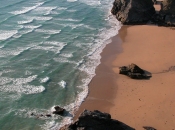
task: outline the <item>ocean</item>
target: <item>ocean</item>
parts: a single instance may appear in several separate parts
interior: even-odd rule
[[[119,22],[110,14],[110,10],[112,7],[113,0],[32,0],[7,0],[3,1],[0,1],[0,130],[54,130],[58,129],[63,125],[71,122],[74,114],[86,97],[88,93],[88,85],[95,74],[95,69],[100,63],[100,54],[105,46],[110,42],[110,38],[117,34],[121,26]],[[55,105],[63,107],[67,110],[67,114],[63,116],[53,115],[49,117],[44,116],[40,117],[31,115],[40,115],[51,114]]]

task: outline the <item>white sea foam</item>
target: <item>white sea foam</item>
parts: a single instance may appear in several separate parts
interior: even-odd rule
[[[42,92],[46,89],[42,86],[40,86],[28,85],[28,83],[36,79],[37,75],[32,75],[34,76],[30,76],[26,78],[14,78],[0,77],[0,82],[1,80],[0,84],[3,86],[0,87],[0,91],[7,92],[14,92],[28,94],[33,94]]]
[[[69,2],[76,2],[78,0],[66,0]]]
[[[2,40],[6,40],[10,38],[17,33],[19,32],[16,30],[12,30],[8,31],[4,30],[0,30],[0,42]]]
[[[11,13],[15,15],[24,14],[30,11],[35,9],[45,3],[43,2],[39,3],[37,3],[37,4],[31,7],[23,7],[22,10],[19,10],[11,12]]]
[[[50,41],[42,43],[42,45],[39,45],[35,46],[32,48],[30,49],[33,50],[37,49],[40,50],[51,51],[57,54],[60,53],[60,52],[64,47],[65,46],[68,44],[64,43],[53,41],[48,42]]]
[[[33,32],[34,29],[29,29],[31,28],[20,31],[21,36],[25,34],[27,34]],[[16,35],[15,34],[15,36],[16,36]]]
[[[37,29],[34,31],[43,33],[48,34],[58,34],[62,31],[60,30],[47,30],[41,29]]]
[[[33,19],[27,19],[29,20],[20,21],[16,22],[19,24],[26,24],[34,22],[33,21]]]
[[[56,130],[58,126],[58,122],[57,124],[54,120],[50,121],[46,121],[46,123],[42,126],[41,126],[43,130]]]
[[[8,49],[0,49],[0,57],[14,56],[18,55],[27,50],[31,48],[33,45],[29,46],[23,47],[12,48],[10,49],[6,48]]]
[[[47,21],[52,19],[54,17],[44,16],[25,16],[24,18],[31,21],[35,20],[40,21]]]
[[[31,71],[27,70],[25,71],[25,75],[31,75],[33,73]]]
[[[4,87],[3,85],[1,89],[0,87],[0,91],[7,92],[14,92],[27,94],[31,94],[40,93],[44,91],[46,89],[42,86],[38,86],[28,85],[4,85]]]
[[[101,1],[99,0],[78,0],[81,2],[91,6],[97,6],[101,5]]]
[[[57,18],[54,20],[65,21],[76,22],[80,22],[82,20],[68,18],[67,19]]]
[[[41,27],[43,25],[35,25],[37,26],[31,25],[27,25],[25,26],[24,27],[24,28],[35,29]]]
[[[56,11],[57,10],[66,10],[68,8],[62,7],[57,7]]]
[[[46,36],[42,38],[46,39],[50,38],[50,35]]]
[[[49,81],[50,78],[48,77],[47,77],[40,79],[40,81],[41,83],[45,83]]]
[[[52,110],[54,106],[48,110],[46,109],[39,109],[35,108],[33,109],[29,108],[25,108],[19,109],[16,111],[15,110],[15,115],[21,116],[21,117],[25,118],[27,117],[32,118],[36,118],[40,120],[45,120],[45,125],[40,126],[44,129],[48,130],[48,128],[53,128],[54,123],[53,125],[47,123],[54,121],[52,122],[55,122],[55,120],[64,118],[58,115],[54,114],[53,113],[54,110]],[[48,114],[52,115],[49,117],[45,116]],[[57,125],[59,124],[55,124],[55,127],[59,126]]]
[[[51,7],[53,6],[49,7],[39,7],[34,10],[35,13],[40,14],[48,15],[51,14],[52,10],[54,10],[58,7],[56,6]]]
[[[76,12],[78,10],[70,9],[65,11],[69,12],[73,13],[71,12]]]
[[[67,58],[73,57],[73,54],[67,53],[62,53],[59,55]]]
[[[76,66],[77,62],[69,60],[65,57],[61,57],[63,58],[60,57],[58,58],[54,58],[52,59],[56,62],[64,63],[68,63],[75,64]]]
[[[63,24],[55,23],[55,24],[65,27],[72,27],[70,28],[74,29],[79,27],[88,29],[92,30],[96,30],[96,29],[90,26],[91,25],[79,24],[72,24],[74,23],[67,24]]]
[[[58,83],[62,88],[65,88],[67,84],[64,80],[63,80]]]

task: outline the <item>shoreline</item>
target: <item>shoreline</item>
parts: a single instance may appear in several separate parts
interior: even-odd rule
[[[89,93],[86,99],[81,105],[79,109],[75,115],[74,120],[76,120],[81,112],[85,109],[93,111],[94,110],[99,110],[111,114],[112,118],[116,119],[123,122],[132,127],[138,129],[143,129],[142,126],[150,126],[160,130],[168,129],[172,129],[175,127],[173,119],[175,113],[172,108],[175,107],[175,103],[173,97],[175,94],[173,91],[175,82],[172,77],[175,76],[173,59],[175,56],[175,52],[173,51],[175,48],[175,43],[172,42],[175,41],[174,33],[175,33],[174,29],[166,27],[159,27],[155,25],[148,25],[126,26],[125,25],[119,30],[119,34],[118,34],[112,38],[112,42],[107,45],[103,50],[101,54],[101,61],[100,65],[96,69],[96,74],[93,78],[89,85]],[[134,80],[127,77],[123,75],[119,75],[118,70],[118,66],[129,65],[130,63],[134,63],[146,70],[152,73],[153,77],[149,80]],[[168,71],[168,70],[172,65],[172,70]],[[168,73],[160,73],[165,71],[166,69]]]
[[[116,87],[115,80],[116,76],[113,70],[112,69],[112,63],[115,59],[118,54],[122,52],[122,50],[121,46],[122,42],[120,37],[119,35],[122,29],[122,27],[119,31],[119,33],[115,36],[111,38],[111,42],[108,44],[106,46],[103,50],[100,55],[101,55],[100,63],[96,68],[95,72],[96,74],[92,79],[88,86],[89,86],[89,92],[85,100],[80,106],[73,119],[75,121],[78,117],[83,111],[85,109],[93,111],[94,110],[98,110],[109,113],[110,109],[113,105],[113,99],[114,99],[116,94],[116,90],[115,85]],[[124,34],[121,35],[125,38]],[[100,88],[98,87],[101,86]]]

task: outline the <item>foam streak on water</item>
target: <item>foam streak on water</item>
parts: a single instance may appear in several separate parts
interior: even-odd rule
[[[35,5],[31,7],[23,7],[22,10],[20,10],[12,12],[11,13],[15,15],[23,14],[28,12],[34,9],[35,9],[43,4],[44,2],[40,3],[38,3]]]
[[[3,40],[5,40],[11,37],[19,31],[16,30],[12,30],[8,31],[4,30],[0,30],[0,41]]]

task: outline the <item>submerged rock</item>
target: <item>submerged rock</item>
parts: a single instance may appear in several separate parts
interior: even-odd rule
[[[130,78],[137,79],[146,79],[151,77],[151,73],[147,74],[146,75],[145,71],[135,64],[131,63],[133,64],[128,65],[130,66],[125,66],[119,67],[119,74],[123,74],[129,76]]]
[[[112,7],[111,13],[116,16],[116,18],[124,24],[143,24],[149,21],[155,13],[155,8],[153,6],[153,1],[151,0],[115,0],[113,4],[113,9]]]
[[[135,129],[117,120],[111,119],[111,115],[107,113],[103,113],[97,110],[93,111],[84,110],[84,112],[80,115],[78,120],[71,124],[65,126],[60,129],[61,130],[135,130]]]
[[[63,115],[65,111],[65,109],[60,107],[61,106],[56,106],[54,107],[55,111],[53,111],[53,114]]]

